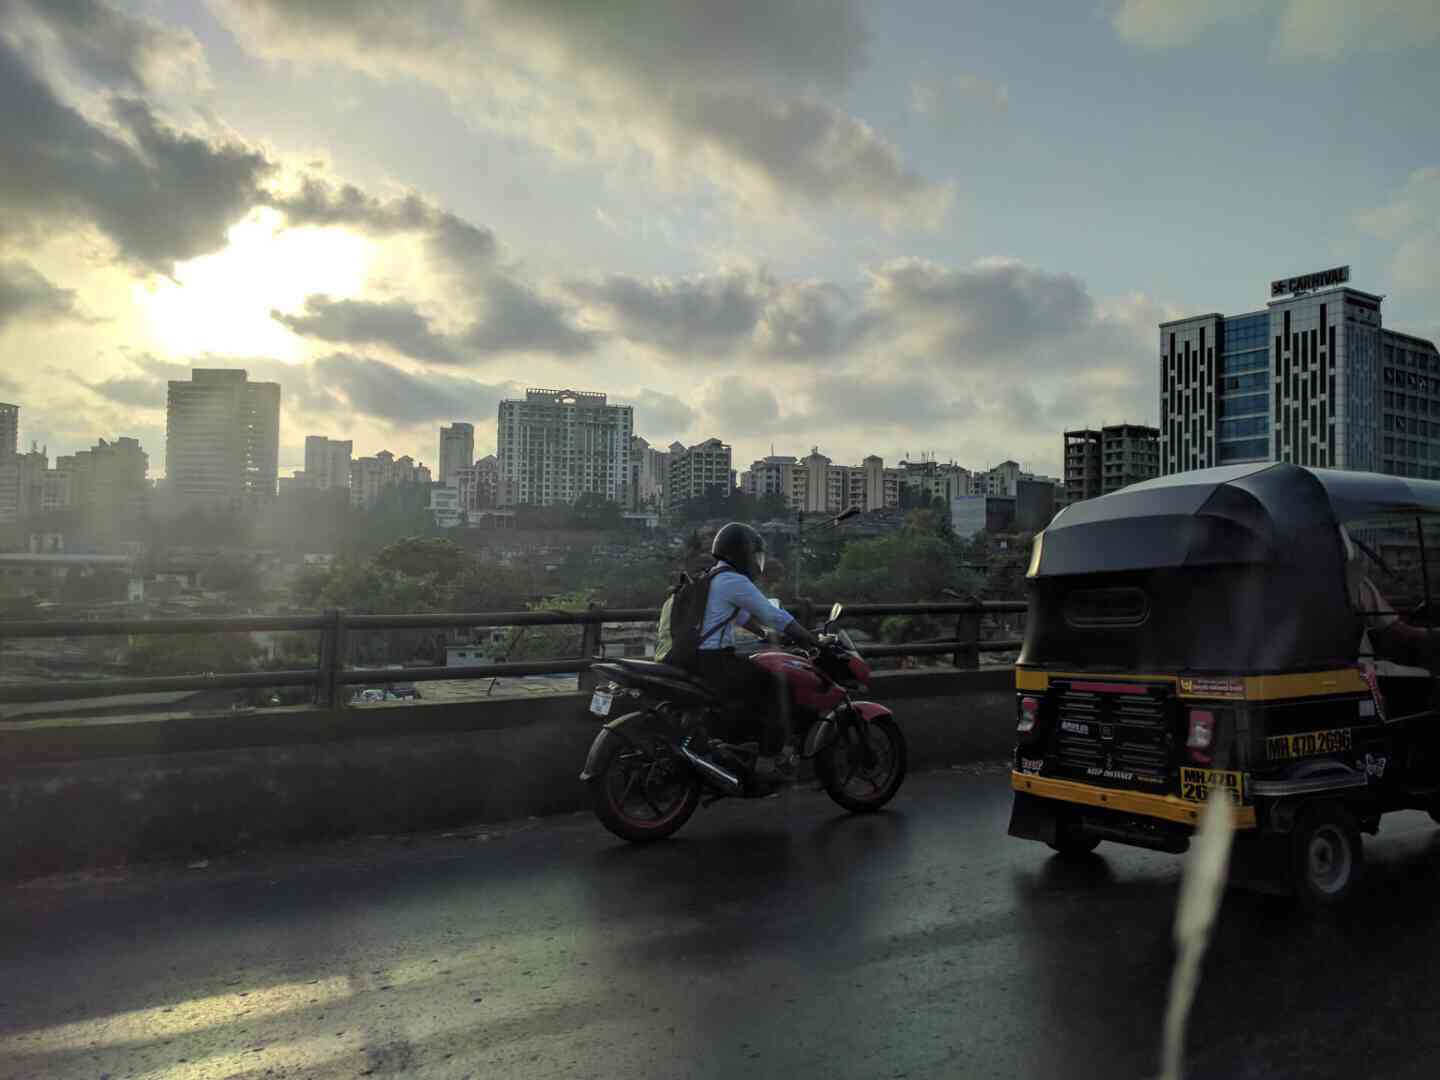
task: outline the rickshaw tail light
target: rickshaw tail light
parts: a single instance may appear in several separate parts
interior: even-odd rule
[[[1026,696],[1020,700],[1020,714],[1017,730],[1020,734],[1028,734],[1034,730],[1039,714],[1040,703],[1038,699]]]
[[[1214,742],[1215,730],[1215,717],[1213,712],[1206,710],[1192,710],[1189,714],[1189,726],[1186,745],[1190,758],[1198,763],[1207,764],[1211,761],[1210,750]]]

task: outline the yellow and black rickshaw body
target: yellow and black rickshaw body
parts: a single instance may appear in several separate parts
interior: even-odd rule
[[[1435,754],[1434,682],[1423,673],[1388,674],[1358,656],[1364,623],[1347,594],[1342,521],[1387,510],[1440,512],[1440,483],[1265,464],[1203,470],[1147,482],[1065,509],[1037,539],[1027,580],[1029,615],[1016,673],[1017,729],[1010,835],[1046,842],[1061,852],[1089,851],[1102,839],[1177,853],[1186,849],[1207,798],[1231,799],[1234,825],[1281,862],[1310,857],[1310,848],[1294,855],[1296,824],[1354,835],[1358,861],[1358,830],[1374,831],[1383,812],[1406,808],[1435,809],[1440,760]]]

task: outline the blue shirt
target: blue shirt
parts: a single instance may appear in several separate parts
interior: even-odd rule
[[[794,621],[790,614],[772,604],[747,577],[722,562],[711,582],[705,615],[702,625],[702,636],[738,611],[738,615],[700,644],[700,650],[707,651],[734,648],[736,626],[747,626],[753,621],[781,632]]]

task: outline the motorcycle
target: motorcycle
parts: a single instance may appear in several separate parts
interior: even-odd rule
[[[686,670],[651,660],[621,659],[596,664],[590,669],[607,681],[594,689],[589,712],[606,721],[591,745],[580,779],[588,784],[595,814],[607,830],[628,841],[642,843],[669,837],[685,824],[699,807],[727,797],[754,798],[772,795],[774,788],[753,775],[760,744],[730,740],[733,715],[713,690]],[[852,692],[869,686],[872,671],[846,631],[833,629],[844,609],[836,603],[819,638],[819,649],[766,648],[751,655],[749,660],[779,675],[788,686],[794,731],[804,733],[800,758],[812,761],[817,779],[834,802],[853,813],[874,813],[894,798],[905,778],[907,753],[904,736],[888,707],[852,698]]]

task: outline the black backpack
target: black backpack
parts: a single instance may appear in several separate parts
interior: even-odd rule
[[[721,631],[739,615],[738,610],[706,631],[702,626],[708,603],[709,592],[715,576],[721,572],[737,572],[722,564],[718,564],[695,580],[682,572],[661,609],[657,638],[656,660],[688,670],[697,668],[700,645]]]

